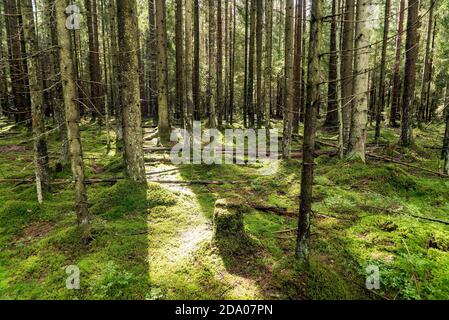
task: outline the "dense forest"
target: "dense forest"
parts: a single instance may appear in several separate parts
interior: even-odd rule
[[[135,299],[139,300],[256,299],[290,300],[319,299],[449,299],[449,42],[449,0],[1,0],[0,5],[0,299]]]

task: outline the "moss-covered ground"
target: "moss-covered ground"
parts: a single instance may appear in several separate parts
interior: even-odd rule
[[[176,166],[155,159],[147,168],[152,180],[197,180],[242,181],[238,183],[219,185],[185,185],[149,182],[148,190],[125,181],[114,184],[96,184],[88,186],[90,210],[93,216],[94,240],[86,247],[81,246],[78,238],[71,185],[55,185],[43,205],[38,206],[33,185],[25,183],[0,183],[0,299],[332,299],[449,299],[449,225],[417,218],[424,217],[449,221],[449,180],[415,168],[369,159],[367,164],[344,162],[335,157],[325,155],[317,158],[312,226],[311,258],[308,268],[296,264],[294,258],[296,218],[299,202],[300,160],[283,161],[275,173],[268,176],[260,175],[259,165],[184,165]],[[432,125],[416,132],[416,145],[406,150],[397,147],[398,133],[397,129],[385,129],[378,145],[370,144],[369,151],[438,172],[439,150],[432,148],[440,145],[442,126]],[[1,122],[2,132],[16,132],[0,140],[0,178],[29,178],[33,176],[32,145],[27,129],[7,126]],[[123,175],[123,165],[119,157],[106,147],[106,134],[94,125],[84,122],[82,135],[86,159],[86,171],[89,178],[119,177]],[[234,238],[214,238],[212,223],[215,200],[237,198],[248,205],[244,208],[245,236]],[[57,173],[55,169],[59,146],[56,132],[49,136],[51,156],[52,176],[59,179],[71,178],[69,168]],[[67,265],[77,265],[81,271],[81,290],[68,290],[65,286]],[[380,269],[381,290],[370,291],[365,288],[366,268],[371,265]],[[254,204],[279,208],[278,213],[265,212],[254,209]],[[320,140],[334,143],[335,137],[332,133],[319,132]],[[293,148],[301,148],[297,140]]]

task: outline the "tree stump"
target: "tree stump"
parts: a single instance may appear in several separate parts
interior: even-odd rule
[[[216,238],[234,236],[239,236],[243,235],[244,231],[243,213],[246,211],[246,206],[238,199],[220,199],[216,201],[213,221],[214,223],[214,234]]]

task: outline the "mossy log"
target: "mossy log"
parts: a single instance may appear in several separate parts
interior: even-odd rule
[[[216,238],[233,236],[237,237],[244,234],[244,226],[243,215],[247,208],[239,199],[220,199],[215,202],[214,221],[214,234]]]

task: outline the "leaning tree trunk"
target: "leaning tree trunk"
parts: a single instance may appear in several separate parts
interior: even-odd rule
[[[121,80],[123,84],[121,90],[123,105],[123,117],[122,115],[123,127],[124,151],[127,173],[128,176],[131,180],[144,183],[146,179],[144,161],[142,127],[140,99],[139,68],[139,59],[138,54],[139,50],[138,33],[137,5],[135,0],[117,0],[118,30],[118,37],[121,50]]]
[[[389,123],[391,127],[397,127],[398,110],[400,109],[401,90],[400,86],[401,79],[400,70],[402,51],[402,43],[403,35],[402,37],[403,30],[405,6],[405,0],[400,0],[400,3],[398,15],[398,22],[396,42],[395,57],[395,62],[393,76],[392,81],[391,100],[390,118]]]
[[[293,77],[294,73],[293,66],[293,48],[294,36],[293,32],[294,18],[294,0],[287,0],[286,3],[285,30],[285,99],[283,117],[283,139],[282,152],[284,158],[290,158],[290,151],[292,136],[293,112],[293,104],[294,84]]]
[[[409,0],[407,23],[406,55],[404,74],[402,104],[402,110],[401,133],[400,142],[403,147],[407,147],[411,145],[412,141],[412,119],[415,90],[416,70],[416,65],[419,52],[418,22],[419,0]]]
[[[342,49],[341,70],[341,74],[340,78],[342,79],[341,89],[342,93],[342,108],[343,118],[344,140],[346,146],[349,142],[351,119],[353,100],[353,62],[354,54],[353,50],[354,46],[354,31],[355,9],[355,0],[345,0],[345,10],[342,35]]]
[[[385,78],[386,68],[388,39],[390,14],[391,0],[386,0],[385,4],[384,21],[383,41],[382,46],[381,62],[379,80],[379,94],[377,99],[376,110],[376,118],[375,139],[377,142],[380,137],[381,133],[381,127],[382,113],[384,109],[385,103]]]
[[[304,141],[304,148],[301,182],[301,194],[300,211],[297,235],[296,256],[301,261],[307,261],[309,249],[310,227],[310,218],[312,211],[312,193],[314,169],[314,159],[315,143],[316,121],[319,102],[320,68],[320,52],[321,6],[321,0],[312,1],[311,13],[310,34],[308,61],[307,92],[305,116]]]
[[[372,0],[359,0],[357,3],[357,14],[355,51],[357,52],[354,65],[355,72],[354,83],[354,102],[352,116],[350,137],[350,141],[348,150],[350,159],[359,159],[365,162],[365,152],[367,133],[368,96],[367,92],[369,85],[368,77],[369,67],[369,46],[370,32],[368,19]]]
[[[156,15],[157,61],[157,77],[158,97],[159,135],[162,143],[168,142],[170,137],[170,125],[169,120],[168,99],[167,76],[167,42],[166,13],[166,9],[165,0],[156,0]]]
[[[66,17],[65,12],[66,4],[65,0],[55,0],[56,4],[55,10],[56,14],[60,64],[61,79],[63,90],[67,129],[73,178],[75,185],[74,191],[75,193],[75,204],[78,222],[80,229],[82,241],[85,243],[91,238],[90,227],[90,218],[88,208],[87,192],[85,185],[84,165],[79,125],[80,117],[77,101],[77,91],[75,81],[76,77],[73,64],[72,49],[70,32],[66,27]]]
[[[28,68],[28,75],[30,88],[32,115],[32,122],[35,166],[36,186],[38,202],[43,203],[44,197],[49,185],[48,162],[48,155],[45,129],[44,110],[44,100],[43,83],[41,77],[42,71],[40,65],[40,58],[38,42],[36,35],[33,7],[31,0],[21,0],[22,12],[23,28],[26,44],[26,48]]]

